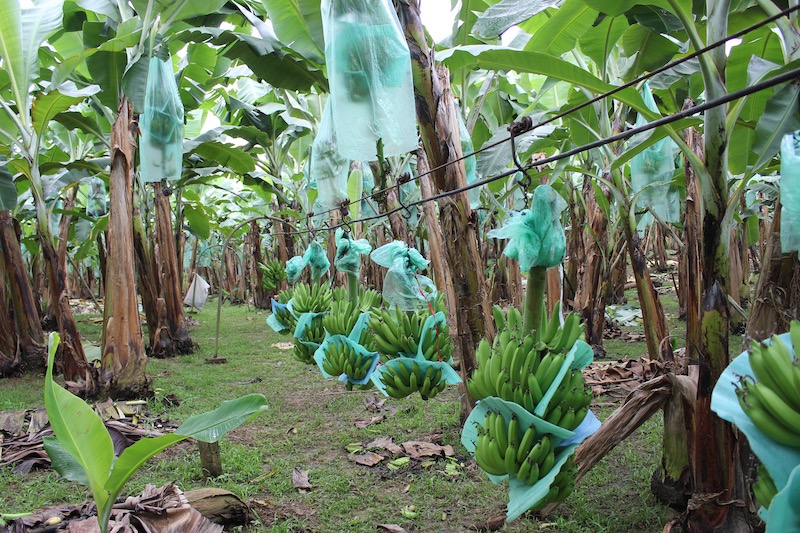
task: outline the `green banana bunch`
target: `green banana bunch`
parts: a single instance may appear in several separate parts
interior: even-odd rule
[[[266,291],[271,292],[277,289],[279,283],[287,278],[286,275],[284,265],[277,259],[272,259],[266,263],[259,263],[258,265],[262,275],[262,286]]]
[[[381,379],[388,395],[394,398],[403,398],[418,391],[424,401],[434,397],[446,388],[446,381],[442,379],[443,369],[429,365],[423,373],[418,364],[414,362],[410,369],[404,364],[387,367],[381,375]]]
[[[588,413],[589,408],[592,398],[591,390],[585,387],[585,382],[581,370],[573,369],[564,378],[562,382],[551,399],[543,418],[549,422],[569,430],[573,430],[581,424]]]
[[[330,335],[341,335],[348,336],[358,320],[360,313],[357,302],[351,302],[347,300],[333,300],[329,311],[322,319],[324,328]]]
[[[298,315],[309,312],[324,312],[329,310],[332,300],[332,292],[328,284],[324,283],[311,286],[305,283],[299,283],[294,286],[293,299],[293,309]]]
[[[325,339],[325,330],[322,324],[322,317],[318,316],[311,321],[311,325],[307,328],[302,336],[303,341],[320,344]],[[314,355],[316,348],[307,345],[295,338],[292,354],[294,358],[304,364],[315,364]]]
[[[569,495],[573,491],[576,480],[577,468],[574,462],[574,453],[566,461],[559,472],[555,477],[548,493],[538,502],[530,510],[538,510],[551,503],[564,501]]]
[[[516,403],[532,413],[554,381],[566,360],[566,354],[539,350],[535,334],[527,335],[520,339],[513,336],[512,332],[507,328],[498,333],[492,348],[485,339],[480,342],[476,351],[477,367],[467,382],[468,392],[477,400],[492,396]],[[572,370],[562,381],[549,403],[544,418],[552,423],[571,430],[578,426],[586,416],[592,398],[591,391],[587,389],[580,370]]]
[[[345,373],[352,381],[360,381],[366,378],[371,368],[373,359],[357,352],[351,345],[344,342],[328,342],[325,349],[325,357],[322,362],[322,366],[326,373],[332,376],[338,376]]]
[[[758,429],[773,440],[792,447],[800,447],[800,366],[791,349],[777,336],[773,336],[770,345],[759,343],[751,347],[749,361],[755,375],[755,380],[747,376],[742,376],[737,386],[736,392],[741,407]],[[790,334],[793,345],[800,346],[800,321],[792,321],[790,329]]]
[[[286,308],[276,308],[274,313],[277,319],[283,324],[287,326],[290,332],[293,332],[296,326],[297,320],[294,314]],[[293,296],[293,289],[287,289],[279,292],[277,296],[278,303],[287,304]]]
[[[772,500],[778,492],[773,480],[763,465],[759,465],[757,469],[758,477],[756,481],[752,486],[753,493],[760,505],[768,509]]]
[[[535,333],[537,343],[540,342],[552,353],[566,353],[571,349],[577,340],[583,336],[584,326],[580,321],[580,315],[576,313],[569,313],[564,320],[563,326],[561,323],[561,302],[559,301],[554,308],[552,313],[548,319],[545,312],[542,313],[542,318],[540,326]]]
[[[523,431],[517,417],[513,413],[508,423],[500,412],[490,411],[485,416],[483,424],[479,429],[479,434],[474,453],[476,462],[483,470],[492,475],[510,475],[529,485],[533,485],[542,477],[548,474],[555,464],[555,442],[550,434],[540,435],[533,424]]]
[[[398,322],[396,313],[383,309],[377,309],[371,312],[371,317],[369,322],[372,333],[372,339],[377,350],[381,355],[381,361],[384,363],[393,358],[397,357],[399,352],[407,351],[410,345],[413,341],[401,330],[401,322]]]

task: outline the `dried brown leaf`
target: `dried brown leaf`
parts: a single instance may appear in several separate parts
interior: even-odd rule
[[[310,470],[302,470],[298,467],[295,467],[292,474],[292,482],[294,486],[300,489],[312,489],[313,487],[310,483],[308,478]]]
[[[385,457],[381,455],[374,452],[367,452],[363,454],[348,454],[348,459],[358,464],[371,467],[376,465],[383,461]]]

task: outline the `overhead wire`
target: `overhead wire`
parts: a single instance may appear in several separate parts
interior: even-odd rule
[[[558,113],[545,120],[530,123],[514,132],[510,132],[509,136],[484,146],[460,157],[448,161],[410,178],[402,183],[396,183],[351,201],[350,205],[381,196],[393,190],[398,190],[401,185],[416,180],[507,142],[512,142],[515,137],[543,126],[548,125],[631,87],[698,57],[758,29],[800,10],[800,4],[783,9],[779,12],[691,53],[681,57],[612,89]],[[297,223],[308,222],[313,218],[339,211],[339,206],[309,215]]]
[[[800,78],[800,67],[796,67],[769,79],[705,102],[637,127],[571,149],[536,161],[523,167],[527,170],[571,157],[577,154],[634,136],[694,115],[769,88]],[[376,214],[314,230],[299,230],[291,232],[275,232],[287,235],[300,235],[320,231],[332,231],[338,228],[378,219],[383,218],[405,209],[465,192],[516,174],[520,170],[516,167],[503,173],[474,182],[463,187],[447,191],[425,198]]]

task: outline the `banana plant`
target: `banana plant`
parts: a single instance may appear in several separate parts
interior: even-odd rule
[[[0,123],[0,138],[8,141],[15,151],[7,166],[28,181],[35,208],[36,227],[48,274],[50,295],[58,329],[66,340],[60,354],[60,365],[68,379],[85,383],[88,394],[93,392],[95,379],[93,370],[87,363],[77,328],[68,304],[65,269],[59,263],[46,203],[45,184],[41,166],[43,153],[47,148],[50,122],[55,116],[98,92],[100,88],[94,84],[81,88],[69,83],[39,85],[39,46],[62,26],[63,0],[42,0],[22,9],[19,2],[12,0],[1,0],[0,5],[0,55],[3,61],[0,67],[8,77],[10,90],[0,94],[0,108],[3,119]]]
[[[172,433],[152,438],[143,438],[124,450],[117,458],[114,454],[114,446],[102,420],[88,404],[56,383],[53,378],[54,355],[60,341],[58,333],[51,333],[49,340],[48,368],[45,379],[45,405],[54,436],[44,437],[44,446],[54,468],[64,478],[87,485],[91,489],[97,510],[99,527],[102,533],[108,533],[112,507],[127,481],[148,460],[166,448],[188,438],[193,438],[202,442],[216,442],[227,433],[267,409],[266,398],[260,394],[252,394],[233,400],[225,401],[214,411],[190,417]]]

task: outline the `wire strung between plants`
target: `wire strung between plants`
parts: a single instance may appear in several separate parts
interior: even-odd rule
[[[657,75],[698,57],[728,43],[794,12],[800,10],[800,3],[783,10],[773,15],[694,52],[666,64],[654,70],[588,100],[556,114],[545,120],[535,123],[529,120],[515,131],[510,131],[509,136],[482,147],[462,156],[432,168],[427,171],[412,177],[404,182],[415,181],[423,177],[504,143],[512,141],[517,136],[549,124],[566,117],[584,108],[599,102],[624,90],[632,87]],[[373,199],[400,187],[399,182],[349,202],[359,204],[368,199]],[[299,222],[308,222],[313,217],[325,215],[341,210],[338,206],[306,217]]]
[[[602,147],[613,142],[624,140],[630,137],[677,121],[750,95],[786,82],[797,80],[800,76],[800,66],[756,84],[727,94],[721,97],[685,109],[635,128],[579,146],[558,154],[538,160],[533,163],[524,166],[524,170],[530,170],[535,167],[559,161],[589,150]],[[515,174],[520,171],[517,167],[502,173],[453,190],[447,191],[394,208],[384,212],[341,223],[316,230],[302,230],[280,233],[284,235],[301,235],[319,231],[332,231],[338,228],[358,223],[380,219],[405,209],[465,192]]]

